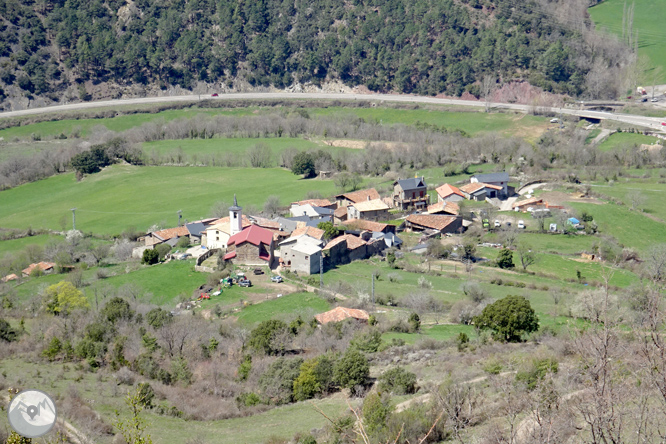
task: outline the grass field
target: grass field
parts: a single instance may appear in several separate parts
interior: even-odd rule
[[[0,192],[0,227],[21,228],[25,227],[59,229],[59,221],[64,217],[70,220],[72,208],[77,208],[77,229],[87,232],[117,234],[131,225],[143,231],[155,223],[168,227],[177,224],[177,210],[182,210],[184,219],[195,220],[208,216],[213,205],[219,201],[231,202],[236,192],[240,206],[251,204],[261,208],[269,194],[279,194],[283,205],[296,200],[303,199],[308,191],[315,190],[326,196],[334,194],[335,188],[333,181],[316,179],[304,180],[283,169],[256,169],[200,167],[138,167],[123,165],[114,165],[77,183],[73,173],[56,176]]]
[[[246,307],[236,314],[238,321],[249,326],[270,319],[292,319],[300,315],[305,322],[309,322],[315,314],[321,313],[330,309],[330,304],[322,298],[312,293],[302,293],[292,293],[279,298]]]
[[[525,136],[535,136],[542,132],[547,120],[543,118],[529,115],[508,113],[456,112],[448,111],[444,108],[405,110],[381,107],[371,108],[358,108],[331,107],[327,108],[307,108],[309,115],[325,115],[343,117],[354,116],[384,124],[401,124],[412,125],[420,122],[442,126],[450,130],[460,129],[470,134],[476,134],[482,132],[499,131],[506,135],[512,135],[517,132]],[[199,114],[210,115],[245,115],[275,112],[275,108],[250,107],[233,109],[217,108],[213,109],[193,107],[188,109],[163,111],[158,113],[139,113],[103,119],[67,119],[49,122],[43,122],[0,130],[0,136],[7,140],[31,138],[33,134],[45,139],[63,134],[69,137],[77,135],[84,137],[90,135],[96,126],[101,126],[113,131],[120,132],[153,121],[169,121],[181,118],[191,118]]]
[[[639,195],[641,200],[637,207],[641,210],[662,220],[666,220],[666,208],[663,204],[663,196],[666,191],[666,184],[657,183],[655,179],[642,180],[632,179],[626,182],[620,179],[611,186],[601,184],[597,184],[593,189],[598,193],[621,200],[627,206],[631,207],[633,197]]]
[[[42,246],[47,244],[51,240],[59,239],[58,236],[44,234],[44,235],[29,236],[17,239],[5,240],[0,241],[0,258],[6,255],[15,254],[29,245],[38,245]]]
[[[642,134],[628,133],[622,132],[624,133],[616,133],[612,134],[601,143],[598,147],[600,151],[605,152],[628,148],[633,148],[634,146],[638,146],[642,144],[650,144],[657,143],[660,139]]]
[[[666,47],[663,43],[666,38],[666,31],[664,31],[664,23],[666,19],[666,5],[663,0],[635,0],[629,3],[622,0],[606,0],[591,8],[588,11],[598,30],[604,30],[618,36],[622,35],[623,10],[625,6],[635,5],[634,14],[633,29],[638,32],[639,44],[639,55],[646,55],[654,65],[662,67],[662,71],[657,81],[662,84],[666,82]],[[651,80],[652,74],[648,73],[641,81],[647,86]]]

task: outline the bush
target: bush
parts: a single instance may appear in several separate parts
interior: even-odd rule
[[[288,334],[288,328],[287,324],[279,320],[268,320],[262,322],[252,331],[248,342],[248,346],[259,352],[269,355],[276,355],[284,352],[284,344],[280,341],[276,340],[281,336]]]
[[[157,250],[153,249],[147,249],[143,251],[142,263],[145,264],[150,265],[158,263],[159,259],[159,254]]]
[[[381,337],[381,333],[377,330],[373,330],[368,332],[360,333],[356,334],[350,343],[350,347],[356,348],[362,352],[371,353],[377,352],[382,342]]]
[[[363,401],[362,409],[363,423],[367,432],[372,436],[382,429],[386,427],[386,423],[393,409],[388,396],[383,396],[383,397],[376,393],[370,393]]]
[[[364,385],[369,375],[369,365],[365,355],[356,349],[350,348],[334,367],[334,380],[342,387],[354,390],[357,386]]]
[[[139,397],[139,404],[147,408],[153,408],[153,400],[155,396],[155,393],[152,387],[149,383],[139,383],[137,386],[137,393]]]
[[[543,380],[548,373],[558,373],[558,362],[553,358],[532,359],[531,365],[525,370],[519,371],[516,375],[516,381],[524,383],[528,389],[533,390],[541,380]]]
[[[413,312],[414,313],[411,313],[408,319],[409,327],[411,333],[414,333],[420,331],[420,327],[421,323],[419,315],[417,313]]]
[[[165,243],[161,243],[154,247],[154,250],[157,251],[158,255],[160,261],[162,261],[171,250],[171,246]]]
[[[401,367],[395,367],[384,372],[379,378],[379,390],[382,391],[390,392],[396,395],[412,394],[416,392],[416,383],[417,379],[414,373],[408,371]]]
[[[183,236],[179,238],[176,244],[176,247],[182,249],[183,249],[187,248],[190,244],[190,240],[187,236]]]
[[[495,359],[490,359],[484,364],[483,369],[487,373],[492,375],[496,375],[500,374],[503,368],[502,364],[497,360]]]
[[[113,324],[119,320],[131,320],[135,314],[127,301],[119,297],[114,297],[108,302],[100,312],[100,316]]]
[[[251,371],[252,367],[252,357],[249,355],[244,355],[243,360],[240,365],[238,371],[238,378],[242,381],[247,380]]]
[[[505,269],[514,268],[513,257],[513,252],[507,248],[500,249],[497,259],[497,264],[500,268]]]
[[[474,324],[480,329],[489,329],[493,330],[493,335],[495,339],[503,340],[511,342],[519,342],[523,333],[530,333],[538,330],[539,326],[537,317],[529,302],[522,296],[508,296],[485,307],[480,315],[474,318]]]
[[[304,151],[302,151],[294,156],[291,170],[293,174],[302,175],[306,178],[313,177],[315,176],[315,164],[312,155]]]
[[[172,321],[173,319],[170,313],[160,308],[154,308],[148,312],[145,316],[146,322],[152,327],[156,329],[160,328],[164,325]]]
[[[0,318],[0,339],[7,342],[11,342],[17,340],[17,333],[6,320]]]
[[[242,393],[235,399],[239,407],[243,406],[248,407],[259,405],[261,403],[261,399],[258,394],[252,393]]]
[[[260,378],[259,383],[264,395],[271,404],[279,405],[292,402],[294,393],[294,383],[300,374],[303,360],[299,358],[293,359],[279,358],[273,362]]]

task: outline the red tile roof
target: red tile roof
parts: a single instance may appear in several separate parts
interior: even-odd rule
[[[1,279],[2,282],[6,282],[16,280],[18,279],[18,276],[15,274],[13,273],[6,276]]]
[[[387,224],[365,220],[357,219],[350,219],[344,223],[345,227],[352,229],[361,230],[366,230],[376,232],[382,232],[389,226]]]
[[[497,190],[502,190],[502,186],[497,186],[480,182],[470,183],[459,188],[463,193],[471,194],[481,189],[486,188]]]
[[[410,223],[416,225],[427,228],[435,229],[441,231],[456,220],[456,216],[429,215],[418,214],[408,216],[406,220]]]
[[[233,252],[226,253],[223,258],[224,260],[228,260],[236,257],[236,251],[231,251]]]
[[[47,262],[40,262],[38,263],[34,263],[30,264],[27,268],[22,270],[22,274],[30,275],[34,269],[39,268],[43,271],[46,271],[52,268],[56,265],[55,263]]]
[[[189,235],[189,232],[186,226],[181,226],[181,227],[165,229],[153,232],[152,235],[164,241],[174,238]]]
[[[210,224],[211,226],[226,223],[230,223],[230,217],[228,216],[212,221]],[[250,220],[246,215],[242,215],[241,219],[243,228],[251,225],[251,221]]]
[[[542,198],[532,197],[532,198],[525,200],[517,202],[512,203],[512,208],[514,208],[531,205],[543,204],[547,205],[547,202],[544,202]]]
[[[227,243],[228,246],[233,245],[239,245],[245,242],[249,242],[254,245],[258,246],[261,244],[270,245],[273,240],[273,234],[271,231],[256,225],[252,225],[244,229],[240,232],[230,237]]]
[[[459,196],[464,197],[463,193],[456,187],[452,185],[448,184],[444,184],[439,187],[436,190],[436,191],[440,197],[445,198],[454,194]]]
[[[330,322],[339,322],[344,320],[350,318],[367,321],[369,319],[369,315],[365,310],[354,309],[342,307],[336,307],[336,308],[326,312],[315,315],[315,319],[322,324],[326,324]]]
[[[337,197],[343,197],[348,200],[355,203],[362,201],[372,200],[376,199],[380,199],[380,195],[374,187],[369,189],[359,190],[354,192],[346,193],[336,196]]]

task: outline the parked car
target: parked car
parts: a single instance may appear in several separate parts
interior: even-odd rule
[[[653,98],[652,97],[651,102],[655,103],[653,102],[658,102],[658,98]]]
[[[279,276],[273,276],[271,277],[271,281],[275,283],[279,283],[283,282],[283,280],[282,276],[281,276],[277,275]]]
[[[666,126],[666,122],[661,122],[662,127],[663,126]]]
[[[489,220],[487,219],[483,219],[482,222],[483,228],[489,228]]]
[[[560,121],[556,118],[554,118],[550,120],[550,123],[557,123]]]
[[[519,229],[524,229],[526,228],[525,224],[523,220],[519,220],[517,225]]]
[[[246,278],[247,279],[239,280],[238,285],[241,287],[251,287],[252,285],[251,281],[250,280]]]
[[[218,93],[214,93],[210,96],[213,97],[217,97],[220,95]]]
[[[253,271],[254,274],[256,275],[260,275],[264,274],[264,271],[260,268],[255,268]]]
[[[499,220],[495,220],[494,223],[494,227],[497,228],[501,227],[501,224]]]

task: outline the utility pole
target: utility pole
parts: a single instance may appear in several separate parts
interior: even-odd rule
[[[319,267],[320,281],[319,286],[320,290],[323,289],[323,252],[320,252],[319,263]]]
[[[77,208],[72,208],[71,210],[73,214],[73,230],[76,230],[76,221],[75,212]]]
[[[178,210],[177,212],[178,216],[178,221],[177,226],[179,227],[181,224],[182,214],[182,210]]]
[[[373,270],[372,277],[372,297],[373,311],[375,308],[375,273]]]

